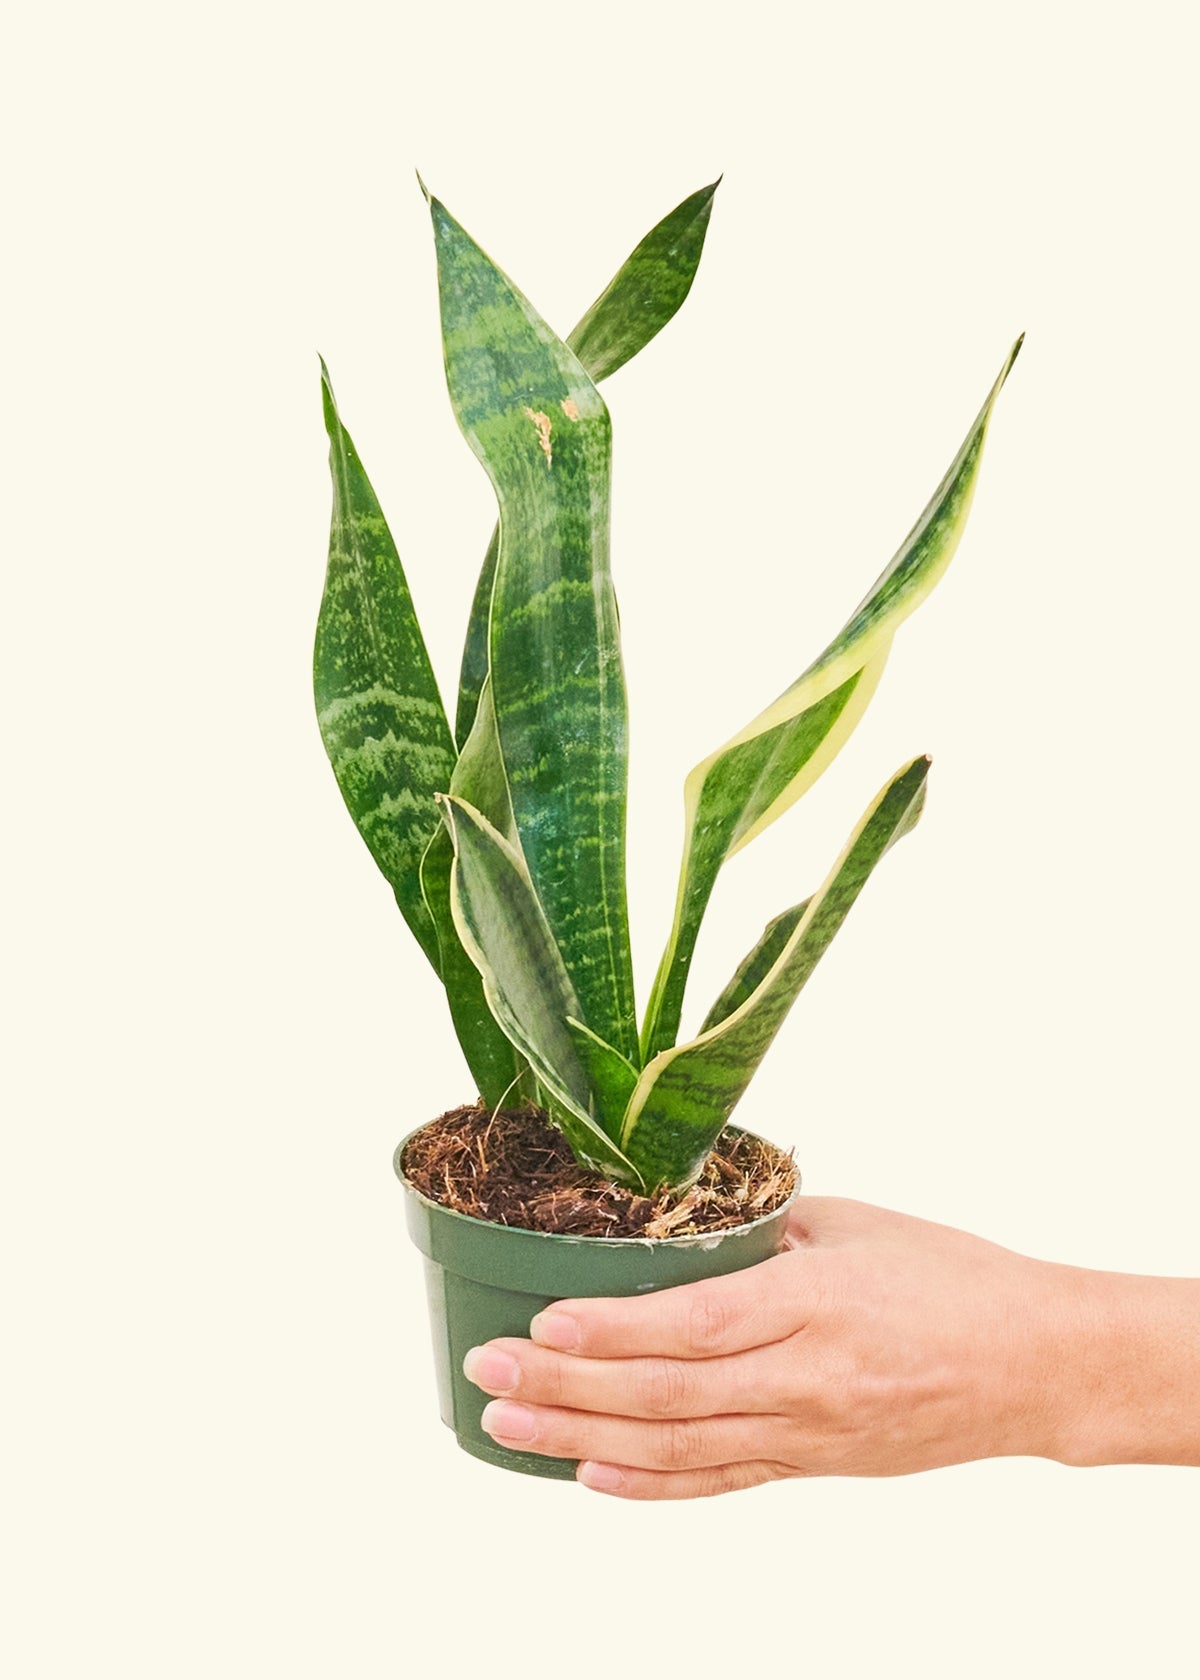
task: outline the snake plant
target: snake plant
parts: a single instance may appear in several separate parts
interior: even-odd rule
[[[682,1187],[693,1181],[793,1002],[880,858],[920,817],[929,760],[905,764],[871,802],[820,887],[769,923],[689,1042],[677,1042],[685,985],[703,914],[722,864],[792,805],[840,751],[873,696],[897,629],[946,571],[968,516],[993,405],[1021,344],[1014,345],[953,462],[889,565],[833,640],[784,693],[693,769],[685,782],[685,841],[674,920],[641,1027],[636,1018],[625,887],[626,707],[617,610],[609,564],[610,414],[597,385],[647,345],[682,305],[698,269],[716,188],[695,192],[646,235],[569,336],[562,340],[436,198],[428,197],[436,248],[445,367],[453,413],[496,492],[500,517],[483,561],[466,638],[454,726],[445,711],[396,547],[321,365],[333,485],[331,548],[314,652],[315,694],[321,733],[345,802],[446,994],[455,1028],[484,1105],[524,1099],[541,1104],[583,1162],[634,1188]]]

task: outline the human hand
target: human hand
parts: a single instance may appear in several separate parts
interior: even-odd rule
[[[1184,1281],[1126,1278],[1031,1260],[967,1233],[851,1201],[805,1196],[792,1214],[785,1253],[739,1273],[638,1298],[562,1301],[534,1318],[530,1342],[508,1337],[471,1351],[464,1365],[468,1377],[496,1399],[484,1411],[484,1428],[506,1447],[581,1460],[578,1479],[594,1489],[636,1499],[685,1498],[724,1492],[784,1476],[897,1475],[996,1455],[1036,1455],[1082,1464],[1120,1455],[1199,1463],[1192,1424],[1191,1446],[1142,1451],[1121,1439],[1117,1414],[1136,1409],[1138,1356],[1122,1335],[1121,1285],[1179,1286],[1193,1293],[1169,1300],[1173,1312],[1196,1313],[1197,1286]],[[1129,1391],[1097,1404],[1103,1375],[1123,1362]],[[1177,1371],[1173,1390],[1184,1407],[1185,1377]]]

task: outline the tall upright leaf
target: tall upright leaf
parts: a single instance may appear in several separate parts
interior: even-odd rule
[[[594,380],[607,376],[647,345],[679,309],[692,285],[703,247],[717,183],[687,197],[646,235],[566,340]],[[486,686],[488,652],[487,629],[499,542],[499,524],[494,528],[476,589],[463,655],[456,732],[462,752],[451,791],[480,810],[501,833],[513,837],[511,806],[499,758],[494,716]],[[435,835],[422,866],[425,894],[437,924],[444,976],[458,1033],[485,1098],[496,1082],[508,1083],[508,1061],[514,1053],[505,1039],[499,1045],[481,1017],[487,1010],[478,973],[461,947],[449,914],[449,872],[453,848],[443,827]],[[622,1113],[635,1076],[619,1053],[593,1043],[580,1028],[579,1046],[596,1074],[595,1089],[613,1094],[605,1109]]]
[[[784,913],[792,929],[755,988],[730,1012],[691,1043],[659,1052],[643,1070],[627,1111],[619,1142],[648,1185],[682,1186],[692,1181],[745,1089],[798,994],[841,925],[879,859],[919,818],[930,760],[921,757],[902,769],[871,803],[823,885],[800,913]]]
[[[703,249],[718,181],[688,196],[642,239],[610,282],[565,340],[596,383],[615,372],[650,342],[678,311],[691,289]],[[456,732],[460,746],[467,738],[487,671],[487,624],[499,544],[499,525],[494,529],[477,584],[464,649],[460,679]]]
[[[437,250],[447,382],[459,424],[493,483],[500,509],[500,545],[489,620],[489,668],[499,744],[520,845],[536,892],[578,997],[583,1021],[623,1055],[637,1053],[625,888],[626,700],[608,555],[611,436],[608,412],[588,374],[522,295],[436,199],[430,200]]]
[[[432,704],[435,719],[441,705],[400,562],[357,452],[337,413],[327,373],[322,363],[325,412],[330,435],[335,502],[329,578],[318,636],[315,679],[325,738],[352,812],[394,888],[402,910],[445,984],[456,1031],[484,1101],[497,1101],[524,1064],[489,1013],[477,970],[461,947],[449,909],[452,848],[447,830],[437,821],[420,860],[419,887],[411,865],[434,815],[429,788],[450,785],[445,774],[426,773],[398,746],[405,738],[386,688]],[[596,372],[608,373],[652,339],[682,302],[695,274],[715,186],[687,198],[646,237],[577,327],[593,347],[583,352]],[[474,690],[463,704],[460,743],[466,745],[487,663],[487,613],[498,543],[497,526],[472,620],[464,668],[477,670]],[[476,739],[455,772],[454,789],[485,812],[505,833],[511,830],[511,814],[501,821],[479,780],[487,775],[494,734]],[[347,661],[343,641],[357,645],[358,658]],[[518,1082],[515,1095],[533,1094],[527,1080]],[[338,703],[358,696],[353,708]]]
[[[782,814],[815,782],[853,731],[878,681],[896,629],[927,596],[944,573],[958,545],[975,491],[983,446],[994,403],[1019,350],[1018,339],[949,469],[892,561],[828,647],[782,696],[689,773],[685,786],[685,846],[673,924],[654,985],[642,1034],[643,1061],[676,1041],[685,987],[701,919],[722,863]]]
[[[322,390],[333,486],[333,506],[327,574],[318,622],[314,656],[314,690],[320,731],[342,795],[376,862],[392,886],[401,911],[433,965],[441,971],[436,934],[421,888],[420,869],[424,852],[440,823],[433,795],[447,788],[457,754],[400,559],[377,499],[348,432],[341,423],[327,369],[322,361]]]

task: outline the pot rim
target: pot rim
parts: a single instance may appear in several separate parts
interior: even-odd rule
[[[796,1185],[787,1200],[769,1212],[738,1226],[672,1237],[624,1237],[590,1236],[535,1231],[523,1226],[511,1226],[495,1221],[486,1220],[451,1209],[427,1196],[416,1187],[403,1169],[402,1160],[408,1144],[433,1121],[426,1121],[409,1132],[394,1149],[392,1161],[395,1173],[406,1193],[437,1216],[469,1226],[499,1232],[510,1232],[525,1239],[536,1238],[550,1243],[598,1245],[607,1251],[621,1249],[663,1249],[713,1246],[719,1241],[740,1237],[771,1221],[777,1220],[792,1207],[802,1191],[801,1175],[797,1170]],[[741,1135],[760,1136],[740,1127],[731,1127]]]

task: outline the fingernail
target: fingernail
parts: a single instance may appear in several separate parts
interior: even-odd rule
[[[485,1408],[482,1415],[482,1425],[486,1432],[498,1439],[518,1441],[532,1441],[536,1433],[536,1418],[528,1408],[505,1401],[492,1401]]]
[[[530,1336],[538,1344],[559,1351],[573,1351],[578,1348],[580,1340],[580,1330],[576,1321],[568,1315],[550,1309],[535,1316],[530,1325]]]
[[[625,1477],[617,1467],[606,1464],[584,1461],[578,1466],[577,1478],[582,1484],[595,1491],[606,1493],[615,1493],[625,1486]]]
[[[463,1372],[470,1382],[489,1392],[508,1393],[517,1386],[520,1373],[516,1361],[509,1355],[497,1349],[486,1347],[476,1347],[469,1350],[463,1361]]]

